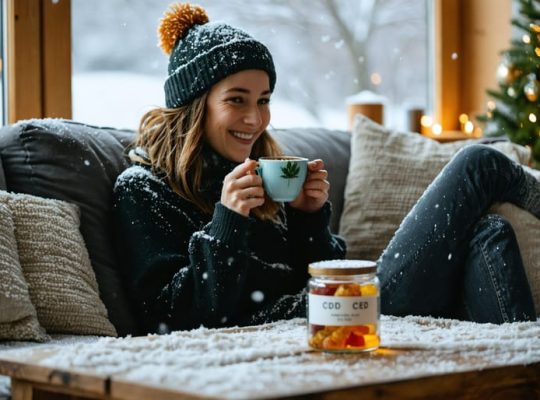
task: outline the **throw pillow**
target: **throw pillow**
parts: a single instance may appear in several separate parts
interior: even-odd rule
[[[28,289],[19,261],[14,233],[14,226],[10,210],[6,205],[0,204],[0,340],[29,340],[44,341],[48,339],[43,328],[39,324],[35,309],[30,300]]]
[[[82,236],[79,231],[79,211],[77,206],[63,201],[47,199],[24,194],[11,194],[0,191],[0,203],[7,204],[11,211],[15,227],[15,234],[21,266],[29,288],[30,297],[36,309],[39,322],[49,333],[63,333],[116,336],[116,331],[108,319],[106,309],[99,296],[97,283]]]
[[[351,143],[351,158],[345,193],[344,208],[340,224],[340,233],[347,241],[347,258],[377,260],[399,226],[402,220],[441,169],[460,148],[471,143],[471,141],[462,141],[447,143],[440,143],[415,133],[399,132],[387,129],[362,116],[358,116],[353,129]],[[499,212],[508,219],[516,232],[537,310],[540,311],[540,272],[539,259],[540,247],[537,239],[540,235],[538,228],[540,222],[523,210],[504,205],[501,212],[500,206],[496,206],[491,212]],[[523,164],[529,161],[530,151],[524,147],[506,142],[496,142],[489,144],[515,161]]]
[[[470,141],[462,141],[442,144],[414,133],[391,131],[360,115],[355,120],[351,141],[351,158],[345,191],[344,208],[340,223],[340,233],[347,242],[347,258],[377,260],[397,229],[402,220],[434,178],[455,152]]]

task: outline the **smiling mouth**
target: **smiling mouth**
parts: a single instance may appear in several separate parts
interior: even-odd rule
[[[254,138],[255,134],[246,133],[235,131],[230,131],[231,134],[236,138],[247,141],[251,141]]]

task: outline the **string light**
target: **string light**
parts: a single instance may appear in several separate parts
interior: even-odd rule
[[[421,118],[420,122],[423,127],[428,128],[432,126],[433,122],[433,121],[432,117],[424,115]]]
[[[428,115],[423,115],[420,119],[421,130],[422,134],[429,136],[431,135],[444,137],[445,133],[441,124],[434,121],[432,117]],[[478,137],[482,137],[482,131],[480,127],[476,127],[469,117],[466,113],[461,113],[458,118],[461,126],[460,131],[468,136]],[[453,132],[450,131],[449,134]]]
[[[436,135],[441,135],[442,131],[442,127],[439,123],[435,123],[432,128],[432,132]]]
[[[535,123],[537,120],[537,118],[535,114],[534,113],[530,113],[528,118],[530,122]]]
[[[524,34],[522,37],[522,41],[527,44],[530,44],[531,40],[530,36],[528,34]]]
[[[474,125],[471,121],[467,121],[464,125],[463,131],[464,129],[464,131],[467,135],[471,135],[472,134],[474,129]]]

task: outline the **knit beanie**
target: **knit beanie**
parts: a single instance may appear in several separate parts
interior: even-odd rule
[[[168,69],[168,77],[164,85],[167,108],[176,108],[187,104],[209,90],[213,85],[230,75],[248,69],[256,69],[265,71],[269,75],[270,90],[273,91],[276,80],[275,70],[272,57],[268,49],[261,43],[244,31],[223,23],[210,23],[205,10],[201,6],[180,3],[172,4],[161,20],[158,31],[161,47],[165,53],[170,55]]]

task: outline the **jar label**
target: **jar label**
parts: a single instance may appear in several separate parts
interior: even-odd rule
[[[308,293],[308,320],[310,324],[337,326],[343,326],[369,324],[377,324],[378,320],[378,297],[374,296],[331,296],[317,295]]]

